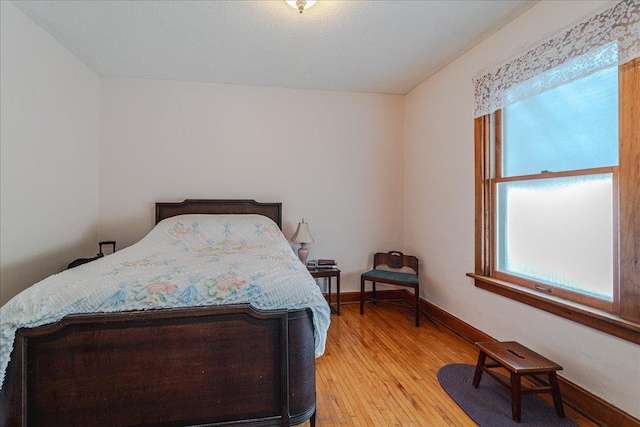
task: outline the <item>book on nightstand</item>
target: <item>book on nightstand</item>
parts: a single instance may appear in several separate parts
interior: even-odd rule
[[[335,260],[325,259],[317,259],[319,260],[307,261],[306,265],[308,269],[336,269],[338,268],[337,264]]]

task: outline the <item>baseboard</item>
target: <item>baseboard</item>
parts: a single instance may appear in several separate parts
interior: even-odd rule
[[[623,426],[627,427],[640,427],[640,420],[614,406],[561,376],[558,376],[564,403],[599,425],[615,427]],[[479,330],[437,306],[420,297],[420,310],[432,320],[439,323],[470,343],[496,341],[493,337]],[[412,305],[414,301],[414,295],[403,288],[395,290],[378,290],[377,299],[405,299]],[[341,303],[354,303],[360,301],[360,292],[341,293]]]

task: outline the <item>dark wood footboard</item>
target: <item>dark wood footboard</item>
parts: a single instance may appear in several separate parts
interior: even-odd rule
[[[243,306],[232,306],[153,310],[138,312],[66,316],[60,323],[18,331],[11,360],[0,396],[0,426],[47,426],[51,425],[122,426],[244,425],[283,426],[300,424],[315,414],[315,369],[313,321],[310,310],[262,312]]]

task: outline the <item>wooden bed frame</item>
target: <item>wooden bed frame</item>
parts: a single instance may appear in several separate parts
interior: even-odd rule
[[[0,426],[173,426],[196,425],[219,426],[290,426],[309,420],[315,426],[315,347],[313,322],[311,310],[258,311],[247,305],[234,305],[98,314],[69,315],[57,323],[18,331],[0,397]],[[256,213],[271,217],[281,228],[281,203],[264,204],[249,200],[187,200],[180,203],[156,203],[156,223],[165,218],[186,213]]]

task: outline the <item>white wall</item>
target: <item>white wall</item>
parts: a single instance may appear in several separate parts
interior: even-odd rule
[[[283,231],[290,239],[303,216],[316,242],[309,245],[309,258],[335,258],[343,271],[342,291],[359,290],[359,274],[369,265],[372,252],[401,247],[403,224],[403,97],[399,96],[226,85],[203,83],[117,78],[101,78],[100,184],[100,238],[117,240],[119,247],[130,245],[146,234],[153,225],[154,203],[158,201],[179,201],[185,198],[246,198],[266,202],[283,202]]]
[[[51,274],[62,271],[72,259],[93,254],[97,251],[98,179],[99,80],[97,75],[9,2],[1,1],[0,9],[0,198],[0,305],[25,288]]]
[[[464,274],[474,270],[474,171],[473,94],[472,77],[489,67],[497,65],[523,51],[528,46],[560,30],[609,2],[546,1],[538,4],[408,94],[405,103],[405,227],[406,247],[419,255],[422,263],[422,297],[499,340],[517,340],[564,366],[561,375],[636,417],[640,417],[640,346],[474,287],[473,281]]]

